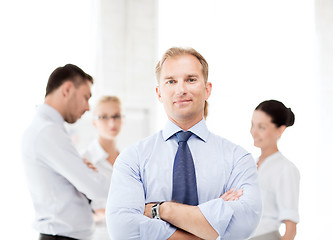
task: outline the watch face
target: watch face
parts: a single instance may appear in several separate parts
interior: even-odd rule
[[[155,218],[156,214],[157,216],[157,212],[156,208],[152,208],[151,212],[152,210],[152,218]]]

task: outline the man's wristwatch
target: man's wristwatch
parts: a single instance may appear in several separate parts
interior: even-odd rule
[[[160,205],[164,202],[159,202],[155,204],[154,204],[151,209],[151,215],[152,219],[161,219],[160,216],[159,211]]]

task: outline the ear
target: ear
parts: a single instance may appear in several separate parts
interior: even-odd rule
[[[73,87],[73,83],[69,81],[65,81],[61,86],[61,92],[64,97],[70,96],[69,95]]]
[[[205,86],[206,94],[205,100],[208,100],[209,96],[210,97],[212,89],[212,83],[211,82],[207,82]]]
[[[155,90],[158,98],[161,103],[162,101],[161,92],[160,91],[160,87],[158,86],[157,85]]]
[[[279,127],[278,130],[279,137],[281,137],[281,136],[285,130],[287,128],[285,127],[287,126],[283,125]]]

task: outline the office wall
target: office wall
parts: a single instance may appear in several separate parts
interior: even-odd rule
[[[104,95],[113,95],[117,96],[121,99],[123,112],[125,116],[122,129],[117,141],[119,149],[122,149],[138,140],[151,134],[155,129],[155,118],[156,106],[152,103],[156,100],[154,88],[156,84],[154,73],[154,67],[156,62],[157,44],[157,1],[151,0],[142,0],[138,1],[128,0],[121,1],[117,0],[100,0],[93,3],[93,25],[95,49],[94,60],[94,73],[95,83],[93,89],[93,96],[90,102],[93,109],[95,103],[98,98]],[[81,120],[73,126],[69,126],[70,131],[76,141],[76,145],[80,149],[86,148],[90,141],[96,137],[96,132],[91,123],[92,113],[90,112],[85,114]]]
[[[312,178],[317,180],[316,191],[326,193],[324,192],[330,191],[330,186],[333,181],[333,176],[332,172],[333,166],[333,159],[331,153],[333,142],[332,136],[333,132],[333,47],[333,1],[327,0],[315,0],[316,26],[316,36],[318,64],[317,65],[317,80],[320,87],[319,90],[319,99],[320,101],[318,106],[320,116],[319,121],[311,124],[319,126],[319,150],[313,160],[313,165],[316,170],[313,174]],[[333,209],[330,198],[331,194],[323,196],[319,194],[315,203],[318,213],[318,218],[313,220],[314,222],[318,222],[318,239],[327,239],[331,235],[330,226]],[[312,114],[311,110],[309,110],[309,114]],[[313,141],[311,138],[309,141]]]

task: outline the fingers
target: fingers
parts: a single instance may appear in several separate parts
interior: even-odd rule
[[[97,172],[98,172],[98,169],[90,162],[86,159],[84,158],[83,160],[86,165],[91,169]]]
[[[220,198],[223,198],[225,200],[234,190],[235,189],[231,189],[229,190],[220,196]]]
[[[235,191],[234,189],[230,189],[230,190],[226,192],[222,195],[219,197],[221,198],[225,201],[235,201],[239,199],[243,194],[243,190],[241,189]]]

